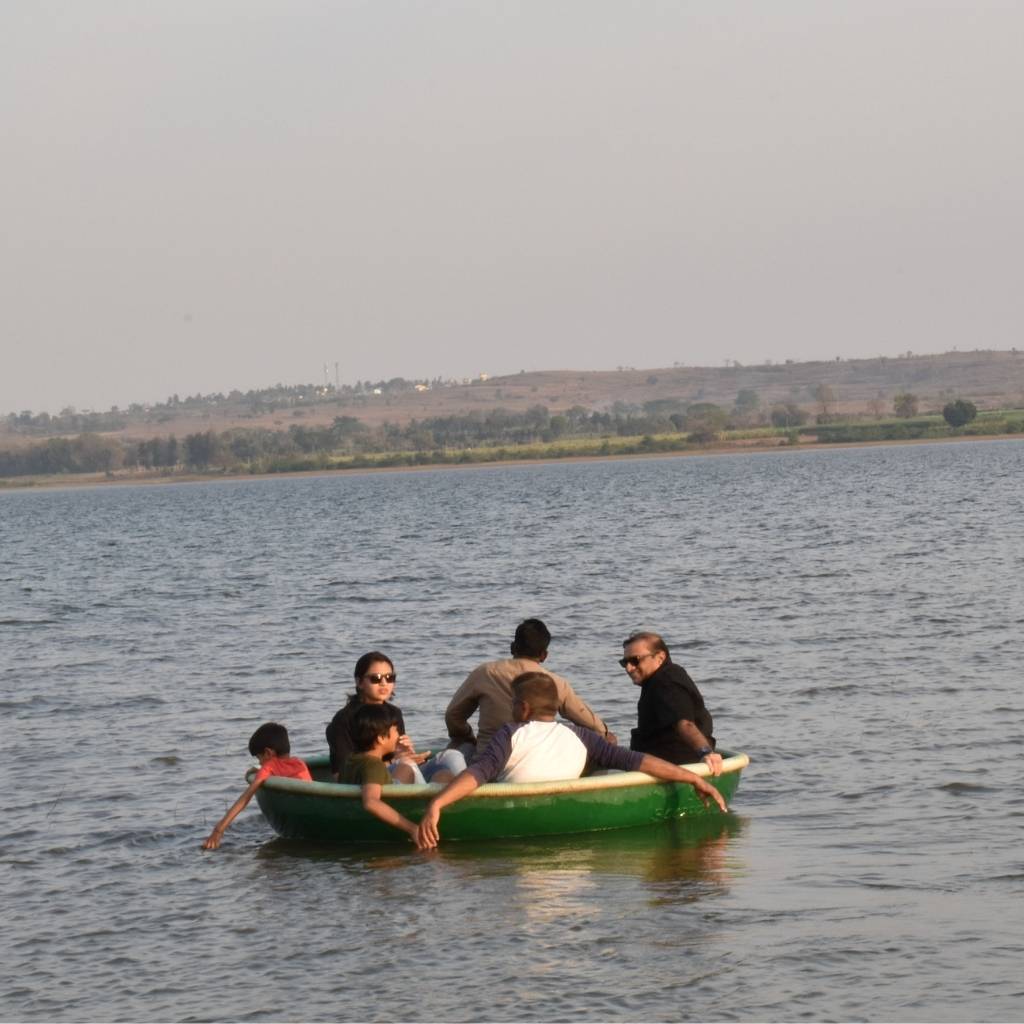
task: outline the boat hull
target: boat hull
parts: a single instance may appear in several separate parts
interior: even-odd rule
[[[659,782],[640,772],[617,772],[558,782],[522,784],[489,783],[443,811],[440,826],[442,840],[473,840],[555,835],[628,828],[687,817],[722,814],[716,806],[705,807],[689,784]],[[362,809],[360,787],[321,781],[307,782],[271,776],[257,792],[257,801],[266,819],[279,835],[289,838],[350,842],[405,841],[405,836]],[[386,801],[411,820],[419,821],[429,800],[443,787],[435,785],[385,786]],[[723,774],[712,778],[703,764],[686,766],[695,773],[703,775],[730,801],[738,785],[741,771],[750,761],[745,754],[727,754]],[[314,779],[326,779],[326,758],[309,760]]]

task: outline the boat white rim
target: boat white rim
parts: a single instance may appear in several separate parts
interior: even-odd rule
[[[611,772],[574,779],[533,783],[490,783],[482,785],[465,799],[486,799],[552,795],[657,785],[661,781],[643,772]],[[348,799],[360,799],[361,786],[324,782],[309,782],[272,775],[263,786],[275,791]],[[387,787],[386,794],[389,803],[404,799],[424,800],[436,794],[443,788],[443,784],[405,784]],[[741,753],[728,756],[723,762],[723,774],[739,771],[751,763],[748,755]],[[710,776],[710,768],[702,763],[681,766],[697,775],[705,777]],[[246,775],[250,781],[257,770],[254,766]]]

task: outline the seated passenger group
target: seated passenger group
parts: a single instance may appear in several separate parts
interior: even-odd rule
[[[391,826],[406,832],[421,850],[438,845],[440,812],[487,781],[534,782],[579,778],[588,768],[644,772],[662,780],[690,783],[706,805],[710,799],[726,811],[725,801],[714,787],[679,764],[703,761],[713,776],[722,773],[722,758],[713,750],[712,719],[695,684],[682,667],[673,663],[663,639],[656,633],[635,633],[623,642],[624,654],[620,664],[641,691],[629,750],[617,746],[617,738],[563,678],[543,668],[551,635],[540,619],[527,619],[516,628],[509,658],[485,663],[472,671],[449,702],[445,715],[450,746],[435,756],[416,752],[398,707],[390,702],[398,678],[392,660],[376,650],[363,655],[354,666],[355,690],[325,729],[333,780],[361,786],[363,808]],[[270,774],[312,781],[306,763],[291,756],[287,730],[275,723],[266,723],[250,738],[249,750],[262,766],[249,786],[216,825],[202,847],[216,850],[226,829]],[[445,788],[431,800],[419,825],[413,823],[381,798],[384,785],[421,782],[446,783]],[[468,721],[478,712],[476,734]],[[556,713],[573,724],[557,723]]]

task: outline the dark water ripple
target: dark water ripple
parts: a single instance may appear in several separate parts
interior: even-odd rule
[[[0,709],[4,710],[9,787],[0,842],[4,1019],[729,1020],[1017,1020],[1024,921],[1013,909],[1024,891],[1022,746],[1024,443],[1008,442],[126,488],[0,493]],[[243,815],[217,855],[200,855],[197,844],[242,787],[247,736],[262,719],[285,720],[299,754],[319,750],[323,725],[344,698],[354,657],[373,646],[392,653],[400,671],[398,699],[420,746],[437,745],[444,701],[475,662],[504,654],[515,621],[541,614],[557,634],[551,659],[624,736],[634,717],[635,693],[615,664],[619,639],[638,626],[660,627],[707,694],[722,742],[752,753],[732,818],[697,829],[670,828],[552,840],[444,847],[430,858],[396,847],[342,848],[276,840],[257,813]]]

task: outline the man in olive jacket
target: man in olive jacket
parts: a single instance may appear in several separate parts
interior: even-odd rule
[[[552,677],[558,691],[558,714],[572,723],[592,730],[612,744],[618,742],[606,725],[574,691],[568,681],[541,666],[547,657],[551,634],[541,619],[532,618],[524,621],[517,627],[511,646],[511,658],[481,664],[470,673],[450,701],[445,713],[445,721],[451,746],[462,750],[468,761],[485,749],[493,734],[505,724],[514,721],[512,681],[523,673],[540,671]],[[468,720],[478,710],[479,714],[476,734]]]

